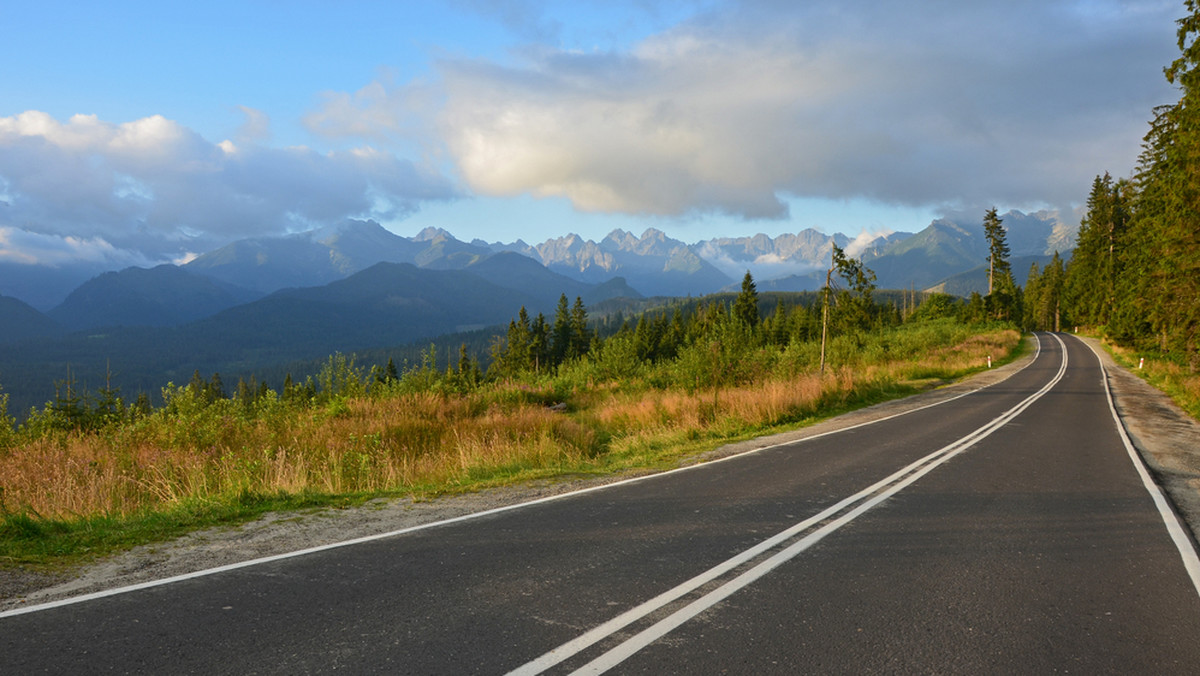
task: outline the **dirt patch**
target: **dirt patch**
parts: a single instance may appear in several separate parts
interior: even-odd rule
[[[19,568],[0,569],[0,611],[165,578],[269,556],[395,531],[608,483],[632,476],[627,475],[583,480],[568,480],[496,489],[426,501],[407,499],[377,500],[357,508],[271,514],[241,526],[202,530],[170,542],[139,547],[77,570],[55,574]],[[1200,522],[1200,427],[1154,389],[1107,358],[1106,362],[1119,409],[1135,441],[1194,530]],[[911,397],[866,408],[795,431],[730,444],[686,462],[691,464],[796,440],[918,408],[997,382],[1032,361],[1032,352],[1017,362],[978,374],[972,378]]]

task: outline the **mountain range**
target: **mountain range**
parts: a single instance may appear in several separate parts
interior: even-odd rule
[[[423,340],[443,334],[507,323],[521,307],[551,315],[561,294],[591,306],[605,299],[700,295],[736,288],[748,269],[763,291],[815,290],[822,285],[834,243],[876,272],[878,288],[936,289],[966,295],[987,283],[978,271],[986,262],[987,249],[980,226],[942,219],[915,234],[901,233],[853,239],[809,229],[793,234],[708,239],[689,245],[651,227],[640,236],[617,229],[598,242],[572,234],[533,246],[522,242],[462,242],[444,230],[429,228],[410,238],[396,235],[375,222],[350,220],[324,229],[282,237],[239,240],[182,264],[102,272],[79,284],[47,308],[45,294],[22,299],[19,292],[50,273],[36,266],[13,284],[14,264],[0,266],[0,384],[7,391],[64,377],[69,367],[96,382],[109,369],[128,375],[124,383],[153,392],[168,379],[186,379],[193,369],[241,372],[267,364]],[[1004,218],[1017,276],[1026,274],[1028,261],[1069,249],[1072,232],[1050,214],[1010,212]]]
[[[0,267],[0,294],[19,298],[70,328],[93,326],[100,322],[123,325],[172,325],[198,318],[285,288],[320,286],[344,278],[379,262],[408,263],[424,269],[465,269],[499,253],[514,252],[534,260],[551,271],[588,286],[622,277],[631,288],[646,296],[697,296],[729,288],[749,269],[760,283],[810,288],[827,267],[833,243],[862,259],[876,272],[880,288],[931,288],[946,278],[982,264],[988,254],[980,225],[940,218],[918,233],[897,233],[852,239],[841,234],[827,235],[813,229],[776,236],[721,237],[688,244],[651,227],[640,236],[616,229],[598,242],[571,233],[533,246],[522,242],[462,242],[443,229],[428,228],[412,237],[398,236],[375,222],[351,220],[323,229],[281,237],[240,240],[197,257],[183,265],[116,271],[63,268],[59,281],[51,283],[53,267],[7,263]],[[1069,252],[1074,231],[1049,212],[1030,214],[1012,211],[1003,216],[1013,256],[1038,256]],[[76,279],[85,270],[92,273],[81,285]]]

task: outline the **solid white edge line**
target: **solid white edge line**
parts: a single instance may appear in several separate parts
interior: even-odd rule
[[[484,517],[575,496],[695,469],[774,449],[868,426],[951,402],[987,388],[978,388],[956,396],[895,414],[807,437],[751,449],[721,458],[688,466],[600,485],[442,520],[339,542],[248,560],[150,581],[108,589],[38,604],[0,611],[0,619],[71,605],[213,575],[230,571],[366,543],[442,526]],[[1021,372],[1036,360],[1041,351],[1041,344],[1039,339],[1033,359],[1029,363],[1005,377],[1004,381]]]
[[[811,517],[787,529],[699,575],[605,622],[509,672],[506,676],[534,676],[566,660],[621,629],[724,574],[852,505],[893,484],[900,482],[908,475],[921,476],[944,461],[938,456],[953,456],[973,445],[1004,425],[1051,389],[1061,379],[1066,367],[1065,345],[1058,339],[1063,348],[1063,361],[1056,376],[1040,390],[988,423],[952,443],[917,460],[902,469]],[[1035,362],[1041,351],[1041,342],[1038,338],[1034,359],[1020,369],[1005,377],[1005,381]],[[708,598],[744,576],[743,575],[701,598]],[[980,388],[939,403],[945,403],[987,388]],[[809,541],[810,535],[800,542]],[[751,570],[762,568],[762,564]],[[895,416],[874,421],[878,422]],[[850,513],[859,513],[857,509]]]
[[[1187,572],[1196,591],[1200,596],[1200,556],[1179,517],[1168,501],[1162,489],[1154,480],[1140,455],[1134,446],[1116,409],[1114,398],[1108,383],[1108,373],[1101,356],[1090,343],[1080,340],[1092,351],[1098,361],[1111,415],[1127,453],[1157,509],[1171,538],[1180,554]]]
[[[1065,346],[1060,338],[1053,335],[1063,348],[1062,363],[1054,378],[1039,390],[989,423],[929,456],[942,455],[835,520],[827,524],[730,581],[711,591],[572,672],[572,676],[594,675],[604,673],[701,613],[727,598],[818,543],[826,537],[909,486],[933,470],[969,449],[1007,424],[1048,392],[1062,379],[1068,364]]]

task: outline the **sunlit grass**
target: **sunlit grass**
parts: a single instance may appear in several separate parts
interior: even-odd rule
[[[825,375],[817,374],[812,344],[758,353],[754,381],[702,389],[670,384],[679,374],[665,372],[607,381],[579,372],[489,384],[467,393],[388,391],[350,396],[320,405],[296,405],[269,399],[251,416],[227,399],[202,408],[182,402],[141,419],[90,433],[54,432],[35,437],[19,433],[0,453],[0,561],[42,561],[102,552],[168,536],[203,525],[252,518],[266,510],[361,501],[373,496],[445,494],[529,480],[665,467],[731,439],[740,439],[915,391],[914,383],[936,383],[985,368],[989,354],[998,363],[1018,347],[1019,333],[1001,328],[980,333],[951,321],[891,330],[858,342],[834,341]],[[562,400],[567,410],[554,411],[545,404]]]
[[[1200,420],[1200,373],[1190,371],[1184,366],[1159,354],[1147,354],[1107,342],[1105,346],[1119,362],[1166,394],[1194,419]]]

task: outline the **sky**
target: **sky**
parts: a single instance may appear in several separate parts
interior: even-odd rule
[[[597,241],[617,227],[639,234],[651,226],[690,243],[715,236],[776,235],[810,228],[848,234],[918,231],[940,216],[982,217],[984,209],[1057,210],[1064,221],[1074,221],[1096,174],[1129,175],[1155,106],[1179,100],[1161,71],[1178,54],[1174,23],[1184,12],[1182,1],[914,0],[903,3],[848,0],[573,0],[342,1],[74,2],[0,2],[0,262],[58,265],[75,260],[105,261],[115,267],[183,260],[234,240],[327,227],[348,218],[373,218],[401,236],[438,226],[465,240],[538,242],[572,232]]]

